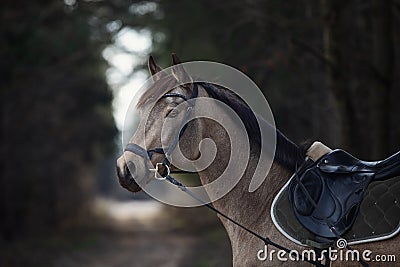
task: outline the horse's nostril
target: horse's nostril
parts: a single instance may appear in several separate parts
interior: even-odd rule
[[[117,175],[120,179],[122,176],[121,170],[119,166],[116,166]]]
[[[130,173],[132,177],[133,176],[134,176],[136,169],[136,168],[135,164],[131,161],[130,161],[125,165],[126,171],[126,173]]]

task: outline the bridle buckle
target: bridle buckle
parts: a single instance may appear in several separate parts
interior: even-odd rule
[[[170,167],[167,165],[163,163],[159,163],[161,162],[157,163],[156,164],[154,169],[149,169],[150,171],[154,171],[155,179],[160,180],[165,180],[167,176],[171,175],[170,174]],[[165,167],[167,170],[167,174],[165,176],[161,176],[158,172],[159,168],[160,165]]]

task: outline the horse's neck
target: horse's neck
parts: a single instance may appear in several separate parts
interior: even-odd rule
[[[270,220],[269,212],[274,197],[277,193],[287,181],[290,175],[290,172],[276,163],[273,163],[269,173],[261,186],[255,192],[249,192],[249,185],[252,177],[251,168],[254,168],[259,159],[253,156],[250,161],[249,166],[243,176],[234,188],[226,195],[213,203],[215,207],[223,212],[230,217],[242,224],[253,229],[258,228],[266,222]],[[200,178],[203,184],[211,182],[214,171],[211,168],[200,173]],[[225,160],[216,158],[215,160],[223,161]]]
[[[285,168],[275,161],[260,187],[255,192],[249,192],[249,187],[252,176],[259,160],[259,148],[255,144],[250,152],[250,157],[246,170],[234,188],[224,196],[213,203],[216,208],[232,219],[249,229],[263,236],[268,236],[275,240],[283,239],[279,232],[274,228],[271,218],[269,214],[273,198],[287,181],[291,175],[291,171]],[[232,247],[234,266],[251,266],[260,264],[256,256],[257,251],[263,247],[263,242],[224,218],[219,216],[228,233]],[[219,177],[226,168],[230,159],[231,153],[230,139],[226,132],[220,130],[214,125],[204,125],[196,129],[203,129],[201,139],[210,138],[217,144],[217,154],[210,166],[199,173],[202,184],[209,184]],[[277,149],[282,149],[282,147],[277,147]],[[283,244],[287,244],[283,240]]]
[[[253,172],[258,162],[258,153],[251,153],[249,163],[245,172],[235,187],[223,197],[213,203],[215,207],[236,221],[253,230],[262,230],[264,233],[269,227],[270,218],[269,213],[273,198],[280,189],[287,181],[290,175],[289,171],[278,164],[274,162],[266,178],[261,186],[255,192],[249,192],[249,186]],[[213,140],[219,144],[218,151],[213,163],[205,170],[199,173],[202,184],[207,184],[218,178],[220,174],[224,171],[229,160],[229,144],[225,144],[228,139],[224,136],[220,136],[221,140]],[[222,220],[230,236],[235,231],[232,223],[228,223]]]
[[[216,207],[230,217],[244,225],[250,227],[259,226],[270,218],[269,211],[274,197],[279,190],[286,182],[290,175],[289,171],[277,163],[274,162],[262,185],[255,192],[249,192],[249,186],[255,169],[259,161],[259,155],[260,149],[259,144],[251,143],[250,158],[245,160],[248,164],[246,169],[241,178],[236,176],[242,170],[231,172],[232,180],[236,178],[240,178],[240,180],[232,190],[224,196],[213,203]],[[245,151],[231,151],[232,147],[230,143],[231,139],[227,132],[221,126],[209,121],[199,121],[198,129],[201,134],[201,139],[212,139],[217,147],[217,152],[213,161],[205,170],[199,172],[200,177],[202,184],[209,184],[219,178],[227,168],[229,161],[234,161],[235,165],[241,165],[244,160],[237,160],[238,157],[242,158],[242,155],[238,156],[238,153],[245,154]],[[197,148],[198,144],[197,141],[192,144]],[[229,233],[229,226],[223,221]],[[236,122],[225,122],[232,125]],[[230,120],[229,115],[225,120]],[[215,112],[223,113],[223,110],[219,111]],[[237,143],[243,143],[239,139]],[[208,192],[210,196],[214,192]],[[196,149],[189,149],[190,152]],[[205,93],[200,90],[200,94]],[[243,149],[246,149],[246,143]],[[215,192],[219,195],[220,192]]]
[[[281,238],[274,227],[269,213],[273,199],[282,186],[286,183],[290,175],[289,171],[274,162],[269,173],[261,186],[255,191],[250,193],[248,189],[252,174],[250,169],[255,167],[258,161],[257,157],[253,156],[245,173],[236,186],[227,194],[222,198],[213,203],[216,208],[234,220],[251,230],[263,236],[268,236],[275,240]],[[263,248],[263,242],[219,215],[219,217],[227,232],[231,242],[234,266],[252,266],[259,263],[255,253]],[[211,182],[214,172],[219,174],[219,170],[212,167],[200,173],[200,178],[203,184]],[[224,162],[225,158],[218,158],[218,153],[215,161]],[[215,168],[220,164],[217,164]]]

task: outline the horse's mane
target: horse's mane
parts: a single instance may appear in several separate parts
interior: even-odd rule
[[[234,110],[241,119],[249,136],[249,139],[253,145],[261,145],[261,136],[257,119],[255,115],[248,105],[236,94],[230,90],[221,86],[204,82],[196,83],[204,88],[209,96],[224,103]],[[306,150],[307,147],[299,147],[291,141],[276,128],[276,142],[275,159],[278,163],[291,170],[293,170],[304,161]],[[173,79],[165,78],[157,82],[152,86],[142,95],[137,104],[138,108],[142,107],[149,100],[155,100],[174,88],[179,85]],[[272,127],[266,120],[265,123]]]
[[[241,119],[249,136],[249,140],[257,145],[261,145],[261,135],[259,125],[256,116],[247,104],[236,94],[230,90],[218,85],[202,82],[201,81],[200,85],[205,89],[209,96],[224,103],[234,110]],[[307,147],[307,145],[299,147],[285,136],[279,130],[275,128],[276,132],[276,143],[275,160],[280,164],[291,170],[293,170],[304,161]],[[267,127],[273,127],[266,121],[261,118],[262,121],[268,125]]]

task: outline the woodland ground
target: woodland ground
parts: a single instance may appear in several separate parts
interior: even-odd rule
[[[229,242],[225,233],[213,214],[202,208],[186,209],[175,209],[153,201],[143,201],[121,202],[99,200],[96,205],[101,214],[94,224],[79,229],[68,230],[60,234],[26,238],[17,242],[1,245],[0,254],[0,267],[17,267],[21,266],[38,267],[48,266],[61,267],[123,267],[136,266],[140,267],[155,266],[177,267],[227,266],[231,266],[231,255]]]

